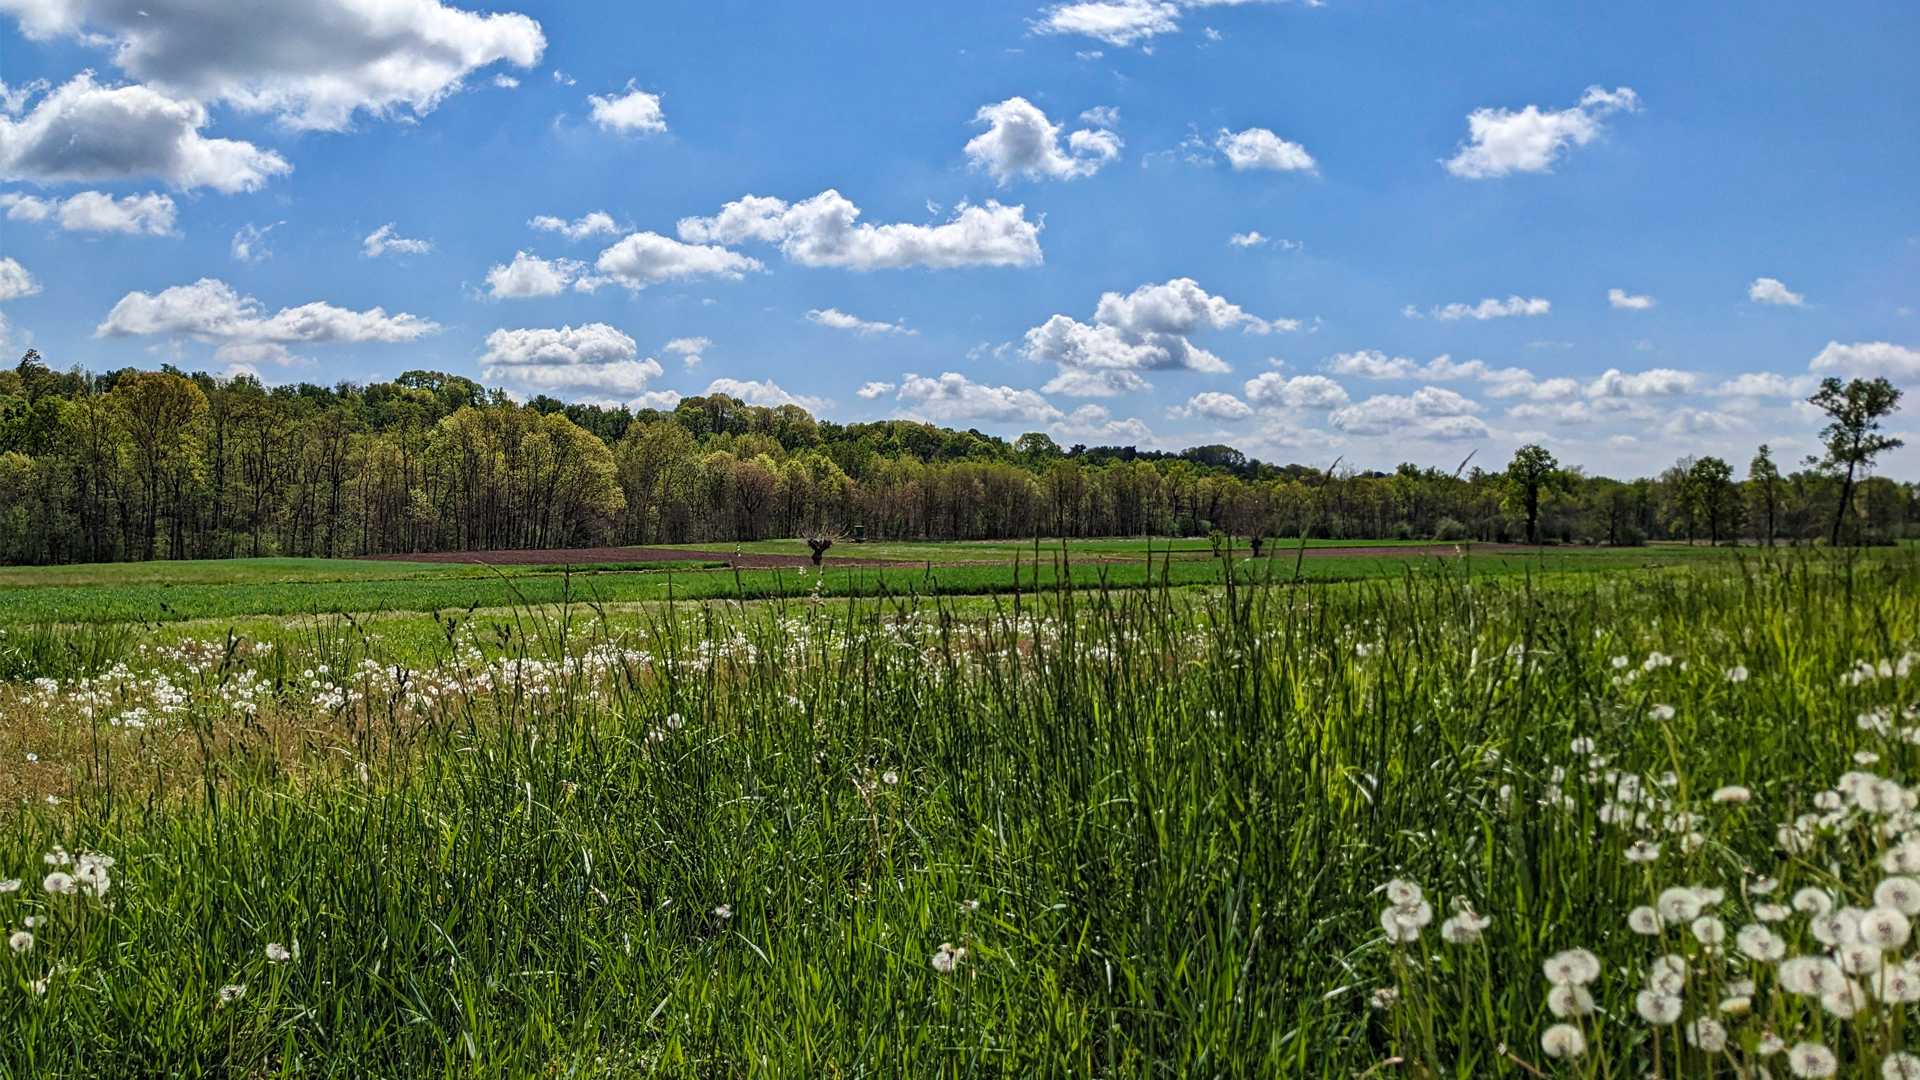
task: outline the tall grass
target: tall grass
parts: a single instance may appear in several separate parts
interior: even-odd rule
[[[1497,1046],[1536,1047],[1545,1014],[1538,963],[1556,950],[1624,938],[1616,918],[1642,886],[1540,803],[1571,737],[1599,736],[1631,767],[1665,769],[1681,754],[1694,784],[1749,783],[1757,797],[1830,785],[1856,747],[1855,714],[1915,691],[1897,680],[1842,685],[1857,660],[1901,654],[1920,633],[1920,559],[1886,551],[1867,561],[1801,554],[1759,557],[1665,575],[1482,578],[1434,564],[1369,584],[1009,592],[985,616],[961,618],[938,598],[719,603],[662,613],[637,635],[529,607],[515,621],[455,626],[433,670],[383,675],[378,640],[350,628],[249,661],[210,655],[173,678],[194,691],[173,720],[132,731],[113,722],[121,703],[80,716],[66,687],[5,698],[0,755],[17,762],[35,739],[63,746],[57,806],[34,796],[0,824],[0,876],[26,879],[0,906],[8,930],[41,916],[33,949],[0,958],[0,1069],[10,1076],[624,1077],[629,1076],[1355,1076],[1398,1054],[1447,1076],[1523,1075]],[[1477,964],[1431,971],[1457,988],[1413,1031],[1368,1000],[1397,979],[1376,888],[1395,875],[1469,897],[1495,920]],[[42,893],[43,855],[57,847],[116,859],[105,898]],[[1656,650],[1682,661],[1622,685],[1611,658]],[[227,689],[248,664],[272,668],[252,712]],[[1765,850],[1772,833],[1759,825],[1726,837],[1729,856]],[[1654,699],[1677,709],[1664,726],[1644,720]],[[298,945],[297,959],[270,962],[268,944]]]

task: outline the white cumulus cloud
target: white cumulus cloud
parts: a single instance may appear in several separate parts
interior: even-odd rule
[[[1749,299],[1761,303],[1780,306],[1804,306],[1805,294],[1792,292],[1780,280],[1768,277],[1761,277],[1752,282],[1748,290]]]
[[[1514,172],[1545,172],[1573,146],[1582,146],[1596,139],[1603,131],[1602,118],[1615,112],[1639,110],[1638,96],[1629,88],[1621,87],[1609,92],[1596,85],[1588,89],[1577,106],[1560,111],[1544,110],[1531,104],[1519,111],[1490,108],[1477,109],[1468,116],[1469,142],[1443,164],[1455,176],[1472,179],[1501,177]]]
[[[1810,370],[1828,374],[1843,374],[1857,376],[1883,376],[1900,380],[1920,380],[1920,351],[1887,342],[1866,342],[1847,344],[1830,341],[1810,363]]]
[[[1252,127],[1239,132],[1233,132],[1223,129],[1217,135],[1214,146],[1223,153],[1235,171],[1255,169],[1281,171],[1312,171],[1317,163],[1302,145],[1282,139],[1269,129]]]
[[[487,272],[486,279],[491,299],[519,299],[557,295],[571,286],[580,291],[591,292],[596,282],[585,275],[585,264],[577,260],[561,259],[549,260],[519,250],[509,264],[496,264]]]
[[[619,224],[606,212],[594,211],[570,222],[558,217],[547,215],[536,216],[529,221],[529,226],[538,230],[557,232],[569,240],[577,241],[597,235],[617,235],[623,231]]]
[[[713,344],[711,340],[704,336],[674,338],[663,345],[663,351],[674,353],[681,357],[683,365],[687,370],[691,370],[699,365],[704,359],[704,354]]]
[[[1817,388],[1819,378],[1809,375],[1789,376],[1768,372],[1756,373],[1742,373],[1724,381],[1706,392],[1711,396],[1742,398],[1805,398]]]
[[[1082,396],[1110,396],[1150,387],[1138,371],[1182,369],[1218,373],[1232,370],[1222,359],[1190,342],[1190,336],[1202,330],[1236,327],[1256,333],[1296,329],[1299,323],[1291,320],[1268,321],[1257,317],[1221,297],[1209,294],[1190,278],[1177,278],[1162,284],[1143,285],[1130,294],[1106,292],[1098,303],[1091,325],[1061,314],[1026,332],[1024,351],[1030,361],[1056,364],[1059,374],[1043,388],[1048,392]]]
[[[1615,309],[1630,310],[1645,310],[1655,306],[1657,301],[1652,297],[1647,295],[1632,295],[1619,288],[1613,288],[1608,291],[1609,305]]]
[[[1321,375],[1309,375],[1286,377],[1274,372],[1266,372],[1246,382],[1243,390],[1248,401],[1268,408],[1289,410],[1334,408],[1348,404],[1348,392],[1336,381]]]
[[[1354,435],[1400,435],[1439,440],[1481,438],[1492,434],[1485,424],[1472,414],[1479,410],[1479,404],[1449,389],[1427,386],[1409,396],[1379,395],[1329,413],[1328,422],[1337,429]]]
[[[1184,406],[1168,409],[1169,419],[1185,419],[1197,416],[1221,422],[1234,422],[1252,417],[1255,411],[1249,404],[1229,393],[1210,391],[1192,395]]]
[[[200,132],[211,121],[206,107],[196,101],[171,98],[146,85],[110,87],[98,83],[85,71],[43,98],[23,117],[0,116],[0,180],[40,183],[112,181],[150,175],[185,191],[207,186],[225,193],[256,190],[273,177],[291,172],[291,166],[279,155],[242,141],[206,138]]]
[[[406,313],[390,315],[378,306],[361,312],[318,301],[269,313],[264,305],[216,279],[203,278],[193,284],[170,287],[156,294],[132,291],[117,302],[94,332],[94,337],[176,336],[219,345],[216,359],[250,363],[269,361],[285,364],[293,360],[286,347],[299,344],[396,343],[412,341],[441,329],[433,321]]]
[[[39,222],[52,221],[66,231],[162,236],[173,233],[178,208],[171,197],[156,193],[129,195],[118,198],[100,191],[83,191],[64,199],[47,199],[19,193],[0,193],[0,208],[5,208],[7,220]]]
[[[1495,318],[1515,316],[1538,316],[1550,313],[1551,307],[1550,301],[1540,298],[1524,298],[1512,294],[1504,301],[1494,298],[1486,298],[1475,304],[1453,302],[1433,309],[1432,315],[1438,321],[1456,321],[1469,318],[1482,321]]]
[[[738,244],[752,241],[776,243],[787,259],[808,267],[841,267],[859,270],[924,266],[937,269],[970,266],[1032,266],[1043,261],[1038,239],[1040,223],[1026,221],[1023,206],[1006,206],[989,200],[984,206],[962,205],[948,222],[936,225],[858,223],[860,208],[832,189],[794,205],[777,198],[751,196],[724,205],[717,216],[684,218],[677,224],[681,238],[692,243]]]
[[[719,378],[710,383],[703,393],[707,395],[722,394],[738,398],[750,405],[772,408],[784,405],[797,405],[815,414],[833,406],[831,399],[791,394],[770,380],[741,380],[730,378]]]
[[[498,329],[488,335],[481,365],[484,377],[529,392],[627,401],[641,407],[671,407],[679,395],[668,393],[668,401],[647,391],[648,385],[664,371],[653,358],[640,358],[635,340],[623,332],[605,323],[587,323],[578,327]]]
[[[603,129],[623,133],[643,133],[664,132],[667,128],[659,96],[637,89],[630,81],[624,94],[607,96],[589,95],[592,119]]]
[[[864,400],[876,400],[896,390],[897,384],[890,382],[874,380],[864,383],[856,392],[856,396]]]
[[[903,376],[897,399],[912,403],[914,415],[937,422],[966,419],[1000,422],[1053,423],[1065,419],[1064,414],[1035,391],[976,383],[959,373],[947,372],[935,378],[909,373]]]
[[[805,316],[807,320],[824,327],[850,332],[859,336],[878,334],[894,334],[913,335],[919,332],[895,323],[865,320],[834,308],[809,310]]]
[[[385,117],[405,105],[417,115],[429,112],[476,70],[501,61],[524,69],[538,62],[547,44],[535,20],[515,13],[475,14],[431,0],[273,0],[7,0],[0,8],[15,14],[25,35],[38,39],[65,37],[108,50],[116,67],[174,98],[203,102],[224,101],[245,111],[274,113],[289,127],[343,131],[358,110]]]
[[[1118,136],[1103,126],[1077,130],[1068,135],[1064,149],[1060,140],[1065,125],[1052,124],[1041,109],[1018,95],[1000,103],[984,106],[977,111],[974,122],[988,125],[988,130],[968,142],[964,149],[973,168],[984,168],[1003,186],[1016,177],[1047,179],[1074,179],[1091,175],[1118,158],[1123,143]]]
[[[649,231],[630,234],[601,252],[595,265],[597,270],[631,289],[637,289],[667,281],[703,277],[716,277],[738,281],[747,273],[764,269],[759,261],[719,246],[684,243]]]
[[[39,293],[42,287],[27,269],[16,260],[10,257],[0,257],[0,303]]]
[[[382,226],[363,239],[362,257],[376,258],[388,252],[403,254],[420,255],[431,252],[431,241],[403,238],[394,234],[395,226],[391,223]]]
[[[1585,387],[1585,395],[1591,399],[1609,399],[1662,397],[1690,393],[1695,387],[1698,379],[1690,373],[1666,368],[1657,368],[1629,375],[1611,368]]]
[[[1136,444],[1149,441],[1154,437],[1145,423],[1136,418],[1113,419],[1105,407],[1094,404],[1083,404],[1054,425],[1054,430],[1064,436],[1087,439],[1106,444]]]
[[[1154,36],[1179,32],[1181,15],[1188,9],[1270,2],[1266,0],[1070,0],[1045,9],[1032,25],[1035,32],[1043,34],[1069,34],[1087,36],[1116,47],[1149,44]],[[1208,37],[1217,41],[1218,35],[1210,31]]]

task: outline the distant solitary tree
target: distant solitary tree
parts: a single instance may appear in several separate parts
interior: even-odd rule
[[[1782,486],[1782,478],[1768,446],[1763,443],[1749,465],[1748,486],[1753,493],[1752,504],[1764,520],[1764,537],[1766,545],[1771,548],[1775,541]]]
[[[1722,459],[1708,455],[1695,461],[1683,482],[1692,489],[1694,503],[1707,519],[1711,545],[1718,546],[1720,525],[1731,518],[1732,504],[1736,497],[1733,487],[1731,466]]]
[[[1529,444],[1519,449],[1505,471],[1505,479],[1512,497],[1517,499],[1526,521],[1528,544],[1537,543],[1537,527],[1541,491],[1555,482],[1560,476],[1558,462],[1550,452],[1537,444]]]
[[[1843,385],[1837,378],[1824,378],[1819,390],[1807,400],[1827,413],[1832,422],[1820,432],[1827,452],[1817,465],[1841,477],[1841,493],[1834,517],[1830,543],[1838,545],[1845,512],[1851,503],[1858,473],[1870,471],[1876,458],[1883,452],[1903,446],[1903,440],[1880,434],[1881,421],[1897,410],[1901,394],[1884,376],[1870,380],[1856,378]]]

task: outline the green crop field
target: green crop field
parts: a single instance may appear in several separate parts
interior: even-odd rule
[[[325,559],[0,569],[0,896],[0,1077],[1642,1077],[1836,1075],[1901,1077],[1920,977],[1909,918],[1919,916],[1920,550],[1643,548],[1216,558],[1204,543],[1086,543],[1035,552],[1031,545],[876,545],[857,553],[919,566],[737,571],[710,565],[732,547],[688,548],[686,562],[559,569]]]

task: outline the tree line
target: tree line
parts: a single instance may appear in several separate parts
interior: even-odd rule
[[[1274,465],[1217,444],[1171,453],[1124,447],[1062,446],[1038,431],[1013,439],[901,420],[846,425],[817,419],[798,406],[756,407],[724,395],[688,398],[669,411],[568,404],[543,396],[521,404],[463,377],[419,370],[376,384],[263,386],[257,379],[162,370],[54,371],[32,351],[12,370],[0,369],[0,562],[20,564],[254,556],[324,556],[751,540],[799,536],[915,540],[1227,534],[1248,538],[1463,539],[1630,545],[1656,540],[1856,543],[1920,536],[1920,487],[1870,475],[1877,455],[1900,444],[1879,430],[1900,396],[1885,380],[1828,381],[1813,399],[1834,421],[1823,435],[1826,456],[1784,466],[1762,445],[1741,477],[1721,458],[1684,459],[1658,476],[1619,481],[1562,468],[1542,447],[1525,447],[1502,468],[1401,466],[1391,473]]]

